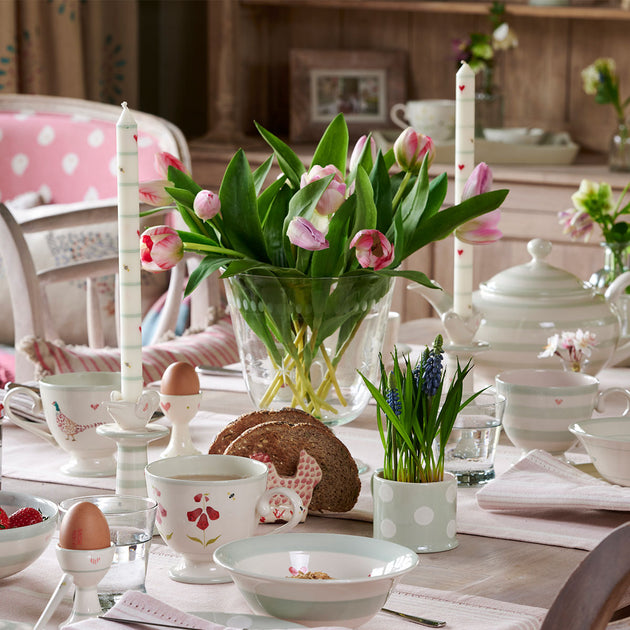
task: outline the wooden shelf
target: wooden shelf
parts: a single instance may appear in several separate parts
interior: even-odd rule
[[[480,15],[486,15],[491,5],[489,2],[473,2],[427,1],[413,2],[409,0],[240,0],[243,6],[278,7],[320,9],[331,9],[400,12],[419,13],[450,13]],[[630,20],[630,11],[615,7],[602,4],[595,6],[544,6],[525,4],[511,4],[507,3],[506,10],[509,15],[548,18],[611,20]]]

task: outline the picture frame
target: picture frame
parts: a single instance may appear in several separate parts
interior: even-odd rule
[[[406,53],[402,51],[382,51],[293,49],[290,53],[290,137],[292,142],[317,141],[329,123],[338,113],[344,112],[351,139],[374,130],[391,127],[390,112],[393,105],[406,100]]]

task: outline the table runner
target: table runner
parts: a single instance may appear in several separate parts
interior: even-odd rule
[[[490,599],[404,584],[395,588],[386,605],[395,610],[447,621],[449,630],[537,630],[546,612],[540,608],[512,604]],[[176,555],[164,545],[154,544],[151,549],[146,583],[147,593],[175,607],[188,612],[223,612],[251,614],[237,587],[233,583],[213,585],[192,585],[175,582],[168,578],[168,569],[176,560]],[[20,573],[3,580],[0,601],[0,618],[33,623],[44,608],[62,574],[53,551],[57,540],[53,540],[42,556],[32,565]],[[414,627],[406,621],[381,613],[362,626],[360,630],[409,630]],[[68,595],[50,620],[48,627],[54,629],[70,614],[72,595]]]
[[[459,533],[501,538],[588,550],[593,549],[612,529],[627,521],[628,512],[610,512],[599,510],[572,510],[552,509],[532,511],[527,513],[498,513],[480,508],[476,499],[477,488],[459,488],[458,495],[457,528]],[[38,481],[45,478],[47,482],[84,486],[96,490],[115,490],[115,478],[75,478],[64,475],[58,468],[67,460],[67,453],[4,421],[3,474],[7,477]],[[370,478],[372,471],[381,465],[383,453],[377,431],[355,428],[350,424],[335,428],[335,432],[355,457],[367,463],[371,469],[361,476],[362,490],[358,501],[352,512],[328,516],[347,519],[371,521],[372,501],[370,490]],[[214,435],[235,416],[201,411],[191,424],[191,434],[194,444],[201,449],[207,449]],[[506,471],[520,459],[520,452],[511,446],[499,445],[495,465],[498,476]],[[149,461],[156,459],[168,443],[166,438],[149,445]],[[334,531],[335,525],[331,518],[331,524],[317,525]]]

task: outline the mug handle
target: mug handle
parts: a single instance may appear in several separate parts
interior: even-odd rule
[[[626,407],[621,416],[626,416],[630,411],[630,390],[623,388],[617,387],[609,388],[604,390],[598,394],[597,402],[595,408],[596,412],[603,413],[605,406],[605,399],[613,394],[621,394],[625,397],[626,401]]]
[[[15,387],[8,391],[4,398],[3,404],[5,412],[10,421],[22,428],[47,441],[53,445],[58,446],[57,442],[46,426],[45,429],[37,423],[19,418],[12,410],[9,404],[14,395],[19,393],[28,395],[33,401],[34,405],[33,409],[41,409],[42,404],[40,396],[31,389],[24,387]]]
[[[399,115],[399,111],[402,116],[406,116],[406,106],[402,103],[398,103],[393,105],[390,111],[390,116],[393,122],[402,129],[406,129],[409,125],[405,118],[404,118]]]
[[[293,514],[288,522],[276,528],[267,534],[273,534],[292,529],[301,521],[305,511],[301,498],[296,492],[288,488],[278,487],[267,489],[262,495],[257,503],[256,510],[260,516],[265,517],[273,516],[272,509],[270,502],[273,496],[280,494],[289,499],[293,507]]]

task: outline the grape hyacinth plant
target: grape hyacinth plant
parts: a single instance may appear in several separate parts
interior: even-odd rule
[[[431,348],[427,347],[414,366],[406,356],[400,363],[396,348],[393,354],[394,368],[388,373],[380,357],[380,383],[378,387],[362,375],[364,382],[377,403],[377,424],[385,453],[383,471],[383,478],[389,480],[416,483],[443,481],[445,449],[458,413],[482,392],[477,392],[464,399],[464,380],[473,367],[470,361],[462,368],[458,361],[456,371],[451,382],[446,385],[445,378],[446,371],[443,365],[443,338],[438,334]]]

